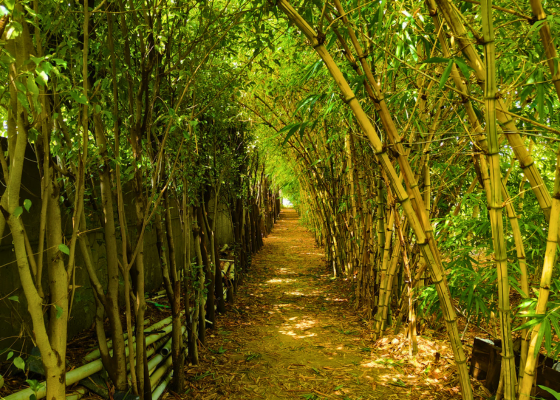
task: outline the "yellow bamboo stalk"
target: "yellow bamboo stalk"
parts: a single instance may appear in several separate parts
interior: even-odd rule
[[[314,49],[321,58],[344,96],[345,103],[349,106],[362,130],[366,134],[383,169],[386,173],[392,189],[399,202],[408,221],[416,236],[417,242],[429,267],[439,297],[443,315],[446,322],[450,343],[458,370],[459,381],[464,399],[473,399],[472,390],[466,364],[466,358],[461,344],[460,335],[457,324],[457,318],[443,269],[438,261],[439,255],[434,242],[432,246],[425,230],[432,229],[431,225],[424,228],[414,209],[407,191],[402,185],[377,133],[349,85],[324,44],[324,38],[320,37],[298,13],[287,0],[278,0],[277,4],[286,15],[305,35]],[[407,159],[400,157],[399,161],[402,171],[406,170],[405,175],[405,181],[411,169]],[[385,109],[380,115],[386,130],[391,120],[389,112]],[[414,177],[407,183],[419,193]],[[419,212],[425,215],[425,209],[423,204]],[[419,194],[416,200],[423,203]]]
[[[551,211],[545,256],[541,278],[538,300],[536,310],[536,315],[544,315],[546,311],[550,290],[552,274],[556,259],[556,251],[558,243],[558,239],[557,232],[560,226],[559,220],[560,214],[560,152],[558,150],[556,164],[555,181],[553,193],[552,209]],[[536,365],[538,358],[538,353],[537,340],[541,324],[537,324],[533,329],[529,346],[524,372],[523,378],[520,384],[519,397],[520,400],[527,400],[531,399],[531,390],[536,372]]]
[[[482,0],[482,26],[484,43],[486,79],[485,94],[486,120],[486,127],[488,143],[488,154],[490,183],[489,202],[489,212],[492,229],[493,243],[498,280],[499,309],[502,345],[502,374],[505,400],[514,400],[516,392],[516,374],[511,325],[511,312],[509,298],[509,286],[507,260],[507,252],[505,240],[502,213],[504,205],[502,201],[502,181],[500,167],[499,144],[496,123],[496,92],[497,94],[495,71],[495,41],[492,13],[492,0]]]

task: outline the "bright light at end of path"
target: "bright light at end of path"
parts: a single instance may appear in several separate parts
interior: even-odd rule
[[[290,200],[289,200],[285,198],[282,199],[282,204],[284,207],[291,208],[293,207],[293,205]]]

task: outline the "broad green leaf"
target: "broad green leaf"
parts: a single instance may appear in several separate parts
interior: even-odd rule
[[[70,251],[67,245],[63,244],[59,244],[58,247],[59,250],[63,253],[67,255],[71,254],[70,253]]]
[[[19,356],[15,358],[13,362],[15,366],[19,369],[24,370],[25,368],[25,364],[24,360],[20,357]]]
[[[6,38],[9,39],[14,39],[18,37],[22,32],[22,27],[20,23],[16,21],[11,21],[8,25],[8,27],[6,33]]]
[[[16,79],[15,84],[17,89],[22,92],[25,93],[27,92],[27,88],[26,87],[21,81],[17,80]]]
[[[19,206],[14,210],[13,215],[16,219],[17,218],[23,213],[23,208],[20,206]]]
[[[26,209],[27,212],[29,212],[32,205],[32,204],[31,200],[27,199],[25,199],[23,204],[25,209]]]
[[[81,104],[87,104],[87,100],[83,93],[75,90],[73,90],[69,92],[70,96],[77,102]]]
[[[25,93],[21,91],[18,91],[17,94],[17,98],[20,104],[25,108],[28,113],[30,113],[29,104]]]
[[[7,358],[6,359],[6,360],[10,360],[12,357],[14,353],[12,352],[14,351],[10,351],[8,354]]]
[[[4,0],[4,4],[6,8],[10,11],[13,11],[15,4],[15,0]]]
[[[58,305],[54,305],[56,310],[56,319],[58,319],[62,317],[64,311],[63,308]]]

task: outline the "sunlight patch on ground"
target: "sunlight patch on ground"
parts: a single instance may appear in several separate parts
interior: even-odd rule
[[[285,268],[279,268],[275,271],[279,274],[295,274],[295,272],[293,270]]]
[[[348,300],[349,299],[333,298],[335,299],[331,298],[325,298],[326,301],[332,301],[343,302],[347,302]]]
[[[274,278],[276,279],[271,279],[266,282],[268,283],[272,283],[276,284],[281,283],[291,283],[297,281],[294,279],[288,278],[284,279]]]
[[[296,321],[299,317],[295,317],[289,318],[289,322],[284,323],[282,327],[279,329],[279,333],[290,336],[296,339],[300,339],[313,337],[318,335],[316,333],[306,332],[310,329],[316,327],[318,321],[314,319],[310,319],[304,316],[300,321]]]

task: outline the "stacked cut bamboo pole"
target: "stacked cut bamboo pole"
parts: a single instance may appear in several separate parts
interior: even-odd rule
[[[151,366],[151,382],[153,378],[154,386],[161,381],[160,385],[155,389],[161,391],[160,396],[170,380],[169,375],[167,372],[171,365],[170,349],[171,345],[171,339],[167,339],[172,332],[171,316],[154,324],[146,329],[146,347],[151,346],[147,351],[146,355],[149,359],[155,353],[162,339],[165,340],[158,353],[148,361],[148,365]],[[98,350],[88,354],[84,359],[87,363],[66,373],[66,386],[72,385],[89,376],[101,371],[103,367]],[[41,382],[39,391],[35,392],[30,388],[12,394],[4,398],[4,400],[28,400],[30,396],[35,395],[37,400],[46,397],[46,382]],[[73,400],[78,400],[82,395],[81,390],[69,396]],[[127,357],[129,353],[128,341],[125,350]],[[134,337],[132,347],[136,348]],[[184,335],[186,329],[184,325],[182,331]],[[154,335],[149,333],[154,331]],[[165,381],[165,386],[161,387]],[[130,364],[126,367],[130,368]]]

